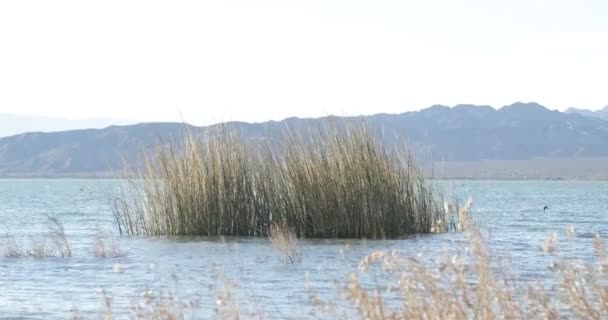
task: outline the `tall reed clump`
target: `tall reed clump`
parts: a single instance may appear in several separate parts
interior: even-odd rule
[[[295,226],[297,234],[308,237],[335,238],[353,237],[358,238],[393,238],[408,234],[429,232],[434,219],[441,210],[437,204],[437,196],[419,172],[409,153],[399,153],[397,149],[391,150],[382,145],[365,126],[356,126],[343,128],[324,130],[304,136],[295,134],[289,139],[278,165],[284,185],[281,190],[285,205],[280,212],[289,225]]]
[[[121,233],[152,235],[222,235],[241,236],[256,235],[255,195],[253,186],[250,156],[241,140],[234,133],[224,130],[208,135],[206,140],[202,141],[189,134],[181,147],[159,145],[153,153],[144,155],[144,169],[134,178],[128,179],[128,185],[113,201],[115,217]]]
[[[275,145],[264,143],[253,145],[230,129],[222,128],[206,133],[205,139],[199,139],[190,134],[182,146],[160,146],[155,153],[145,155],[145,168],[137,178],[129,179],[129,185],[112,203],[120,233],[152,235],[268,236],[272,224],[284,224],[301,237],[336,238],[393,238],[414,233],[429,233],[435,220],[444,218],[437,192],[422,176],[409,154],[385,147],[364,125],[304,131],[291,131],[288,137]]]

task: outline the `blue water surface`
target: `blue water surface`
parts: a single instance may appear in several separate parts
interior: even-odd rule
[[[84,318],[101,318],[106,310],[105,298],[111,298],[110,308],[116,319],[129,318],[135,306],[145,300],[144,294],[148,289],[155,294],[169,292],[187,302],[196,302],[201,308],[194,318],[214,318],[218,300],[226,287],[232,293],[243,313],[266,314],[268,318],[294,318],[319,317],[319,311],[309,303],[311,296],[318,296],[326,300],[340,301],[340,287],[349,272],[355,271],[362,258],[376,250],[398,250],[406,254],[433,261],[466,247],[465,235],[456,233],[414,236],[399,240],[302,240],[300,245],[303,256],[302,263],[286,264],[266,239],[198,238],[160,238],[118,237],[108,200],[123,182],[115,180],[61,179],[0,179],[0,241],[15,239],[25,245],[49,233],[48,215],[58,217],[63,223],[73,249],[72,258],[13,258],[0,256],[0,318],[64,319],[77,316]],[[560,239],[559,255],[577,258],[586,261],[593,259],[592,241],[595,234],[608,235],[608,182],[576,181],[443,181],[438,183],[448,197],[463,202],[470,196],[474,199],[473,215],[486,237],[493,256],[507,267],[503,269],[507,277],[526,283],[534,283],[549,278],[549,267],[555,256],[544,254],[541,247],[546,236],[555,231]],[[101,237],[107,241],[113,237],[125,255],[117,258],[98,258],[94,253],[96,240]],[[576,239],[567,241],[566,230],[570,226],[576,227]],[[366,280],[372,285],[379,279],[371,276]]]

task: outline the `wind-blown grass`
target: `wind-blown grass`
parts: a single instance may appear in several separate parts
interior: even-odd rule
[[[114,237],[110,236],[106,236],[98,234],[95,241],[94,252],[95,257],[100,258],[115,258],[124,257],[125,253],[120,247],[119,243]]]
[[[112,203],[120,233],[149,235],[268,236],[272,223],[284,223],[300,237],[337,238],[394,238],[409,234],[430,232],[433,222],[444,217],[436,191],[422,176],[408,153],[387,148],[364,126],[346,126],[339,128],[312,130],[305,132],[295,132],[276,145],[261,144],[252,145],[233,131],[223,128],[207,133],[205,139],[198,139],[189,134],[183,146],[159,146],[155,153],[145,155],[143,171],[135,178],[129,179],[129,185]]]
[[[72,247],[61,221],[55,217],[49,216],[48,218],[49,222],[47,234],[31,238],[29,245],[24,244],[18,241],[14,236],[7,234],[0,245],[0,249],[4,257],[11,258],[34,257],[38,258],[55,257],[67,258],[72,256]]]
[[[273,246],[283,257],[285,262],[292,264],[297,262],[301,262],[302,258],[301,252],[298,247],[298,243],[296,235],[286,225],[282,224],[276,224],[271,226],[270,231],[269,237],[271,242]]]
[[[432,263],[423,261],[417,257],[404,255],[396,251],[375,251],[363,259],[359,266],[359,272],[351,273],[341,287],[345,298],[355,310],[355,318],[368,319],[558,319],[566,318],[589,319],[604,319],[608,314],[608,260],[605,247],[598,233],[594,240],[595,256],[592,263],[584,264],[573,258],[556,259],[549,271],[558,286],[546,289],[541,282],[534,286],[518,283],[520,279],[507,280],[508,269],[495,261],[485,239],[469,214],[470,202],[459,211],[463,228],[468,240],[466,257],[461,255],[446,255],[438,262]],[[373,268],[381,274],[383,289],[368,287],[359,279]],[[331,302],[316,298],[313,293],[311,300],[325,315]],[[570,228],[567,233],[575,233]]]

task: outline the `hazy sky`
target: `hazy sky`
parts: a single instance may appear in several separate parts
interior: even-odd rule
[[[498,107],[516,101],[535,101],[560,110],[572,106],[595,109],[608,105],[608,1],[511,0],[507,1],[470,0],[464,1],[328,1],[247,0],[209,1],[82,1],[19,1],[0,1],[0,112],[75,118],[98,117],[125,118],[137,120],[178,120],[181,112],[186,120],[200,124],[225,120],[259,121],[294,116],[348,115],[384,112],[397,113],[438,104],[476,103]]]

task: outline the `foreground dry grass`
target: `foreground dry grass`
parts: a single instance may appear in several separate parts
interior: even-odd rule
[[[204,141],[189,135],[183,146],[159,146],[158,151],[145,157],[145,168],[113,202],[114,213],[121,233],[142,235],[268,236],[272,225],[285,224],[299,237],[316,238],[394,238],[409,234],[430,232],[435,221],[444,219],[438,192],[424,179],[408,153],[386,148],[365,126],[347,125],[339,128],[323,128],[293,133],[276,144],[260,143],[252,145],[229,129],[221,128],[214,132],[207,132]]]
[[[561,319],[566,318],[589,319],[604,319],[608,317],[608,260],[604,246],[598,234],[594,241],[595,256],[591,264],[585,265],[577,261],[557,257],[549,272],[557,287],[545,288],[540,284],[532,286],[512,280],[507,280],[507,266],[501,266],[493,257],[482,234],[470,217],[469,211],[471,204],[470,200],[458,213],[468,240],[467,254],[446,256],[436,265],[412,256],[405,256],[396,251],[379,251],[371,253],[359,265],[358,271],[348,275],[343,282],[338,282],[339,301],[331,301],[316,295],[311,287],[309,306],[316,311],[315,318],[328,319],[494,319]],[[148,310],[143,313],[132,312],[133,319],[174,319],[214,317],[224,319],[266,319],[275,317],[262,311],[251,312],[241,301],[237,301],[233,290],[238,284],[227,283],[217,297],[215,310],[201,310],[197,300],[185,302],[171,295],[158,296],[144,295],[143,301],[137,301],[134,305],[137,310]],[[278,250],[296,250],[287,230],[279,228],[276,232]],[[539,254],[556,253],[558,243],[555,236],[550,235]],[[361,278],[376,272],[376,278],[381,279],[374,288]],[[567,235],[572,238],[576,232],[572,228],[567,230]],[[111,318],[111,308],[107,315]]]
[[[506,271],[492,259],[483,236],[468,214],[470,204],[460,210],[459,215],[469,241],[470,256],[466,259],[456,255],[446,259],[438,265],[429,265],[418,260],[414,257],[401,255],[397,252],[374,252],[364,259],[359,266],[360,274],[350,274],[345,285],[345,296],[356,308],[358,316],[362,319],[558,319],[575,317],[581,319],[603,319],[608,317],[608,261],[603,243],[598,234],[594,240],[596,256],[592,265],[584,265],[576,261],[567,259],[555,261],[551,271],[560,288],[545,289],[541,284],[529,288],[524,296],[516,289],[520,284],[506,279]],[[382,291],[377,289],[371,290],[363,286],[358,277],[374,266],[378,266],[393,279],[387,291],[397,291],[398,303],[390,303],[384,300]],[[550,235],[550,246],[555,250],[556,238]],[[575,232],[570,228],[567,233],[571,235]]]

